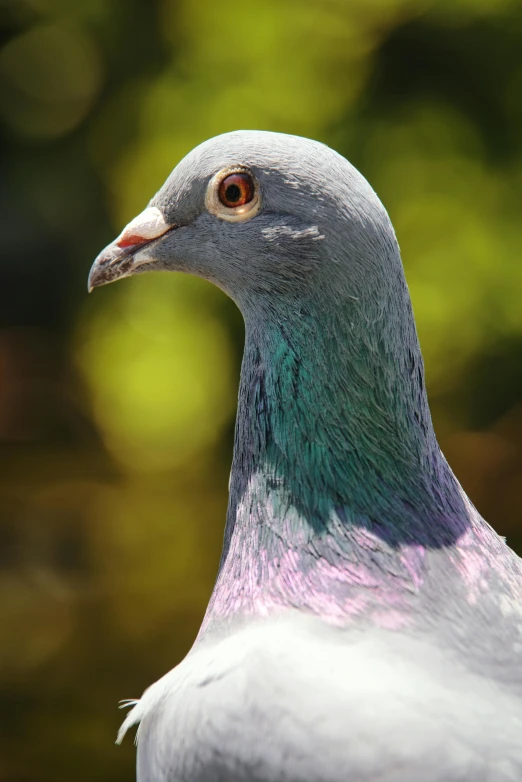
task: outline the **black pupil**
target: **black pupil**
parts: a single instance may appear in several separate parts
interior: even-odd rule
[[[227,187],[225,192],[226,198],[229,202],[235,202],[239,200],[241,196],[241,191],[238,185],[232,184]]]

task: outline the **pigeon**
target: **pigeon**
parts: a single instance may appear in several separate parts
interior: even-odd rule
[[[144,271],[178,271],[207,278],[236,301],[246,324],[224,544],[217,579],[200,632],[187,657],[135,700],[118,736],[137,723],[137,779],[146,782],[521,782],[522,770],[522,561],[478,514],[446,462],[435,437],[425,389],[423,362],[397,240],[386,210],[365,178],[343,157],[318,141],[284,134],[244,130],[216,136],[197,147],[180,162],[147,206],[96,259],[89,276],[89,289]]]

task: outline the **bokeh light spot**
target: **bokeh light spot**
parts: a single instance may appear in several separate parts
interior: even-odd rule
[[[134,471],[153,471],[169,469],[187,462],[214,442],[233,413],[234,403],[231,347],[224,327],[204,305],[209,296],[218,295],[205,283],[196,279],[166,273],[142,277],[122,285],[110,308],[98,311],[84,322],[80,332],[79,362],[92,393],[95,416],[107,446],[115,458],[128,469]]]
[[[64,25],[55,24],[36,27],[16,37],[5,47],[0,56],[0,78],[1,110],[6,120],[13,129],[25,136],[42,139],[53,138],[71,131],[86,116],[99,89],[101,81],[101,64],[99,54],[92,41],[79,29]]]

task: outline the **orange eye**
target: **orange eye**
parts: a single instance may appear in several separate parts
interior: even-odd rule
[[[248,204],[254,198],[255,188],[252,178],[246,173],[235,173],[228,176],[220,183],[218,191],[219,199],[224,206],[231,208],[242,206]]]
[[[214,174],[208,184],[205,199],[205,205],[208,211],[221,220],[234,223],[250,220],[258,214],[261,207],[261,196],[260,189],[254,174],[240,165],[224,168]]]

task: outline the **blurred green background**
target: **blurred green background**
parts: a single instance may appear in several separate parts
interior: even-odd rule
[[[234,305],[207,283],[178,275],[145,275],[86,295],[86,277],[93,258],[148,201],[183,154],[208,137],[236,128],[261,128],[312,136],[337,148],[367,176],[389,210],[399,237],[426,363],[429,392],[438,436],[450,463],[481,512],[521,552],[522,541],[522,4],[511,0],[299,0],[241,4],[197,0],[0,0],[0,162],[0,493],[0,781],[133,780],[134,749],[129,738],[120,749],[112,744],[122,715],[115,710],[118,699],[137,695],[183,657],[195,636],[214,582],[222,538],[243,327]]]

